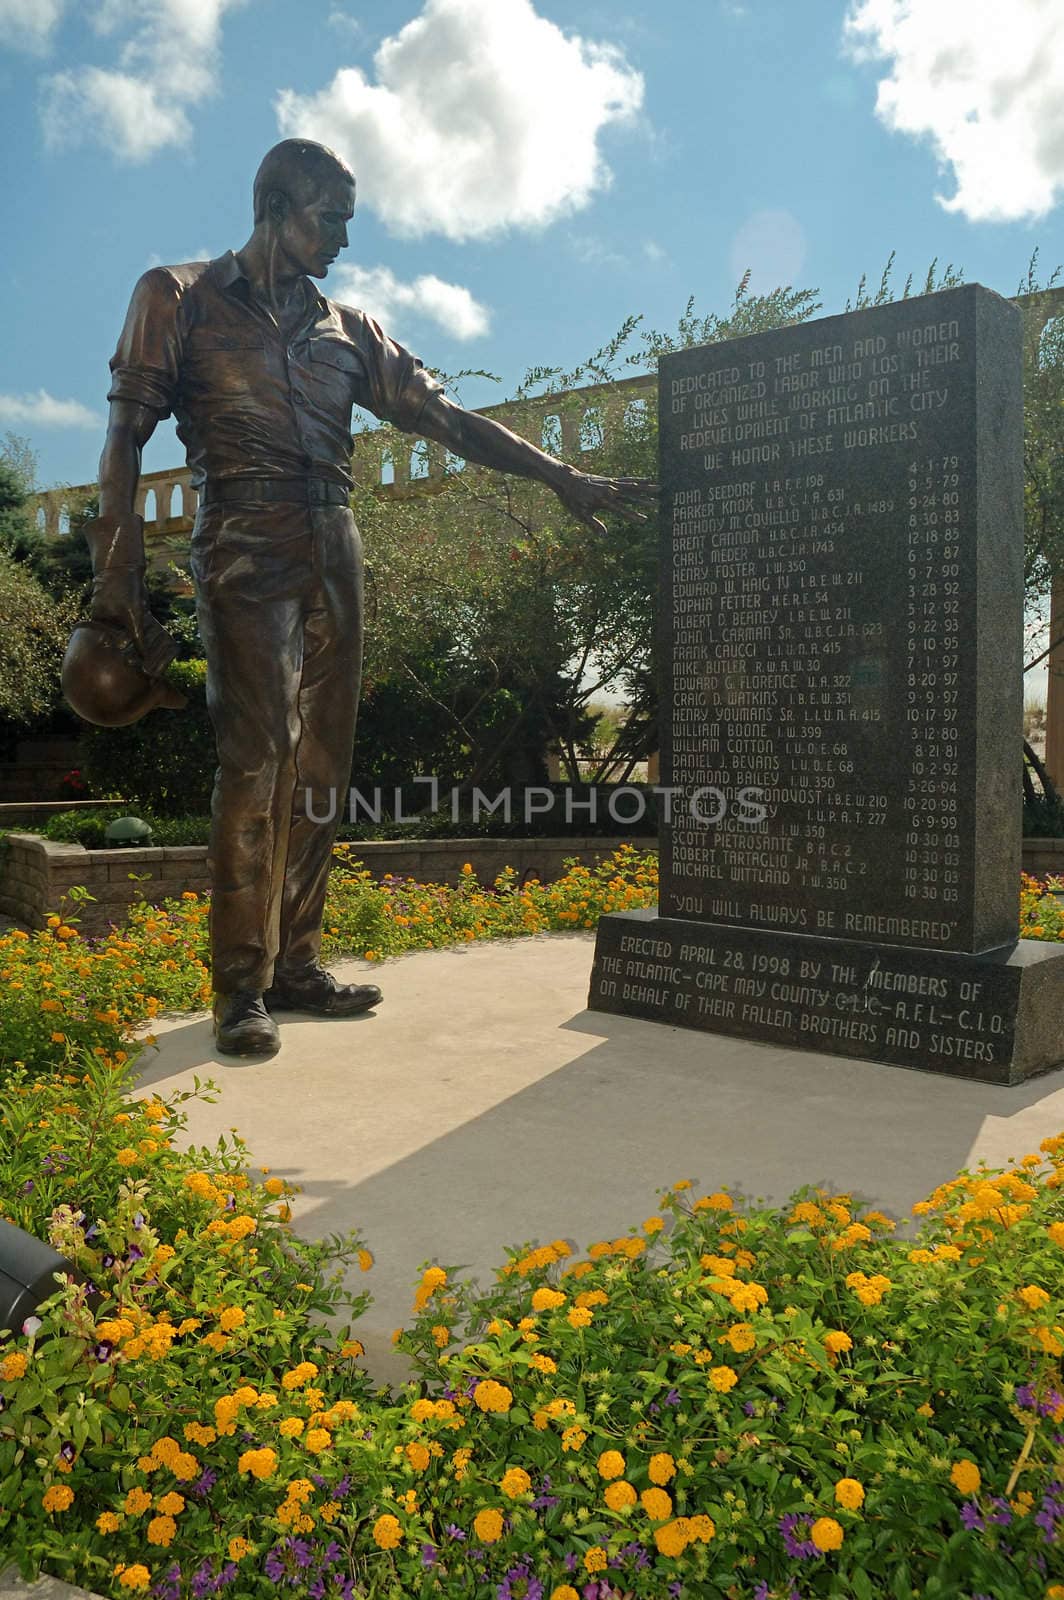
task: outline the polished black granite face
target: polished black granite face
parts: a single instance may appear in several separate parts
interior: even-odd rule
[[[986,954],[946,953],[706,925],[700,922],[656,917],[651,911],[610,914],[599,920],[589,1008],[693,1029],[1002,1084],[1015,1083],[1058,1065],[1064,1057],[1064,950],[1058,945],[1019,940]]]
[[[664,357],[660,377],[661,469],[665,528],[662,573],[662,783],[675,789],[661,840],[661,913],[702,922],[934,950],[979,951],[1016,937],[1019,859],[1022,591],[1022,405],[1019,312],[1005,300],[974,285]]]

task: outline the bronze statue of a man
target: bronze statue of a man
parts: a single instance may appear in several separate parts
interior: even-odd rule
[[[419,362],[364,313],[323,298],[314,285],[345,246],[355,201],[355,177],[337,154],[308,140],[286,140],[267,153],[254,180],[254,230],[243,248],[214,260],[151,269],[137,283],[111,368],[109,428],[100,464],[100,516],[87,532],[95,568],[91,617],[127,630],[148,673],[159,674],[172,651],[147,604],[142,520],[133,513],[143,447],[160,420],[173,412],[200,498],[189,558],[207,661],[207,696],[218,752],[211,827],[211,952],[215,1029],[221,1052],[269,1055],[280,1042],[271,1011],[293,1008],[337,1016],[362,1012],[381,1001],[378,987],[339,984],[320,964],[321,925],[335,826],[313,821],[296,802],[300,793],[347,789],[359,691],[363,631],[362,548],[350,507],[353,405],[476,463],[544,481],[572,514],[604,532],[595,512],[607,509],[633,514],[651,491],[646,484],[582,474],[488,419],[453,404]]]

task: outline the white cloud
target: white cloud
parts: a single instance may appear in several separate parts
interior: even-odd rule
[[[487,333],[490,322],[489,311],[462,286],[445,282],[434,275],[423,275],[410,282],[400,281],[387,267],[365,268],[346,264],[333,269],[336,285],[330,297],[365,311],[379,321],[386,332],[393,334],[400,319],[411,317],[428,319],[458,340],[468,340]]]
[[[42,52],[48,49],[67,0],[0,0],[0,40],[7,45],[36,52]]]
[[[305,96],[286,88],[277,99],[278,124],[285,135],[315,138],[337,149],[353,165],[363,197],[397,235],[416,236],[435,231],[455,240],[486,237],[511,227],[539,227],[583,207],[612,177],[599,149],[599,135],[606,125],[631,119],[642,105],[644,82],[615,47],[567,34],[537,14],[530,0],[427,0],[420,15],[380,45],[374,58],[375,83],[355,67],[344,67],[320,93]]]
[[[0,423],[46,427],[100,428],[104,423],[101,417],[78,401],[57,399],[42,388],[35,394],[13,395],[0,394]]]
[[[749,287],[752,294],[771,293],[776,287],[793,286],[804,263],[807,247],[806,235],[797,219],[785,210],[766,210],[753,213],[743,222],[733,238],[730,255],[731,269],[736,281],[749,269],[751,273]]]
[[[1064,7],[1056,0],[875,0],[857,0],[846,18],[843,35],[857,60],[890,59],[890,74],[878,84],[876,114],[887,127],[931,142],[943,166],[952,168],[957,190],[952,197],[937,196],[940,205],[973,221],[1008,221],[1045,216],[1064,190]]]
[[[363,24],[357,19],[338,7],[334,7],[330,12],[327,19],[329,26],[346,33],[351,40],[361,38],[364,31]]]
[[[145,161],[165,146],[185,143],[192,129],[186,112],[214,92],[217,84],[217,58],[223,14],[243,0],[105,0],[100,0],[91,20],[101,37],[129,34],[113,67],[81,66],[51,76],[46,82],[41,114],[48,143],[55,145],[74,143],[91,135],[128,161]]]

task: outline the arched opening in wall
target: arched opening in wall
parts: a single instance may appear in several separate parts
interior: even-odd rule
[[[579,437],[581,451],[587,451],[602,448],[604,438],[601,414],[596,408],[589,408],[585,411],[581,424]]]
[[[558,415],[554,414],[543,417],[541,431],[541,448],[547,453],[553,456],[560,456],[563,442],[562,435],[561,420]]]
[[[1049,317],[1043,328],[1039,339],[1038,366],[1041,371],[1046,372],[1052,369],[1060,370],[1064,363],[1064,315]]]
[[[38,506],[35,516],[35,523],[37,531],[42,534],[46,532],[47,524],[47,518],[43,506]]]
[[[183,514],[183,498],[181,485],[175,484],[171,489],[168,514],[168,518],[180,518]]]
[[[411,450],[409,475],[411,480],[423,480],[429,476],[429,452],[427,440],[419,440]]]
[[[394,460],[390,452],[384,452],[381,457],[380,474],[380,484],[385,485],[395,484],[395,465]]]
[[[648,401],[644,398],[639,398],[631,401],[626,405],[624,413],[624,426],[626,430],[642,430],[646,425],[648,414]]]
[[[444,467],[444,471],[446,475],[451,475],[459,473],[464,470],[466,464],[466,460],[448,449],[445,454]]]
[[[64,503],[60,508],[57,521],[57,530],[60,535],[69,535],[71,528],[71,521],[70,512],[68,506]]]
[[[146,494],[142,516],[145,523],[154,523],[158,518],[157,499],[155,489],[149,489]]]

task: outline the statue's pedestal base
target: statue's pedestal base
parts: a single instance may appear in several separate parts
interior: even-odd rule
[[[599,921],[589,1000],[590,1009],[808,1050],[876,1061],[988,1082],[1014,1084],[1064,1063],[1064,945],[1021,940],[977,955],[836,940],[659,917],[653,910],[608,914]]]

